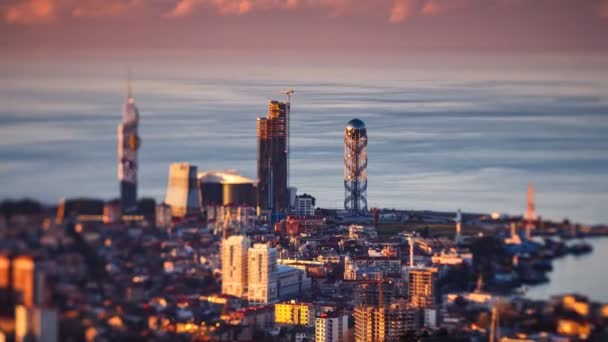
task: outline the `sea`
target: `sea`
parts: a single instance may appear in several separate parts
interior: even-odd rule
[[[65,197],[117,198],[119,189],[117,179],[117,130],[125,100],[128,79],[140,113],[139,196],[164,200],[170,162],[191,162],[201,171],[230,169],[256,179],[256,117],[267,115],[267,100],[285,100],[285,90],[293,89],[290,131],[290,185],[315,197],[319,207],[342,208],[344,197],[343,173],[344,131],[347,122],[355,117],[364,121],[368,132],[368,207],[470,212],[522,214],[526,207],[526,190],[529,182],[535,185],[537,215],[558,221],[565,218],[586,224],[608,223],[608,57],[607,53],[425,51],[421,52],[279,51],[133,50],[78,50],[13,50],[0,54],[0,198],[33,198],[52,204]],[[573,264],[587,257],[557,261]],[[592,255],[607,248],[604,240]]]
[[[600,237],[598,238],[588,238],[583,241],[593,247],[593,252],[586,254],[576,256],[570,255],[557,259],[553,261],[553,271],[548,273],[549,281],[548,283],[527,288],[526,296],[533,299],[542,300],[546,300],[555,295],[572,294],[582,294],[588,297],[590,300],[602,303],[608,303],[608,293],[605,286],[606,278],[605,265],[605,261],[608,257],[608,237]]]

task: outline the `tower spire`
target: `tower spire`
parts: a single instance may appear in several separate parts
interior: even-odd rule
[[[536,212],[535,208],[534,191],[534,187],[532,183],[528,184],[527,197],[527,205],[526,212],[524,217],[525,223],[525,227],[526,239],[530,239],[531,235],[531,231],[535,228]]]
[[[129,66],[127,69],[127,78],[126,87],[127,101],[128,101],[132,98],[131,79],[131,69]]]

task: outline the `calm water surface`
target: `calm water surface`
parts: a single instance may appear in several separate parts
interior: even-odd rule
[[[270,54],[236,58],[234,54],[143,52],[134,56],[86,53],[47,56],[43,53],[2,55],[0,61],[0,198],[29,196],[53,203],[63,196],[116,197],[116,128],[121,116],[127,65],[132,67],[134,94],[141,113],[140,194],[162,200],[166,187],[169,163],[187,160],[202,169],[234,169],[255,179],[255,118],[265,113],[268,99],[283,99],[282,91],[293,87],[291,181],[301,191],[315,195],[319,206],[341,208],[343,201],[343,131],[347,122],[356,116],[367,123],[369,139],[368,195],[370,206],[397,208],[519,213],[524,212],[526,184],[533,181],[537,190],[537,212],[544,217],[559,219],[566,217],[589,223],[608,222],[608,55],[486,55],[431,53],[354,59],[350,56]]]
[[[606,287],[607,274],[606,261],[608,258],[608,237],[589,239],[584,240],[595,248],[592,253],[579,256],[569,256],[558,259],[553,262],[554,270],[548,274],[550,279],[549,283],[538,286],[528,288],[527,296],[534,299],[547,299],[554,295],[573,293],[583,294],[589,297],[590,299],[604,303],[608,303],[608,291]]]

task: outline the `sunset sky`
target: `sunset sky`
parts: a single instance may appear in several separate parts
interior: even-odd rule
[[[608,0],[1,0],[0,5],[0,44],[5,48],[35,47],[84,48],[202,48],[259,50],[263,49],[388,50],[422,49],[541,50],[604,50],[608,48]]]

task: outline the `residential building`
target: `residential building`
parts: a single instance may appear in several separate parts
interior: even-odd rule
[[[248,251],[248,301],[253,305],[269,304],[274,303],[278,300],[278,291],[277,287],[278,281],[277,252],[275,248],[270,247],[266,244],[254,244]]]
[[[275,304],[275,323],[282,325],[299,326],[314,326],[315,322],[315,312],[314,305],[311,303],[298,302],[294,300],[290,300],[292,301]]]
[[[248,278],[248,253],[251,243],[247,237],[240,235],[233,235],[222,241],[221,252],[222,274],[222,293],[225,294],[243,298],[247,298]]]
[[[315,321],[315,342],[348,342],[348,314],[338,310],[333,310],[335,311],[324,312],[318,315]]]

